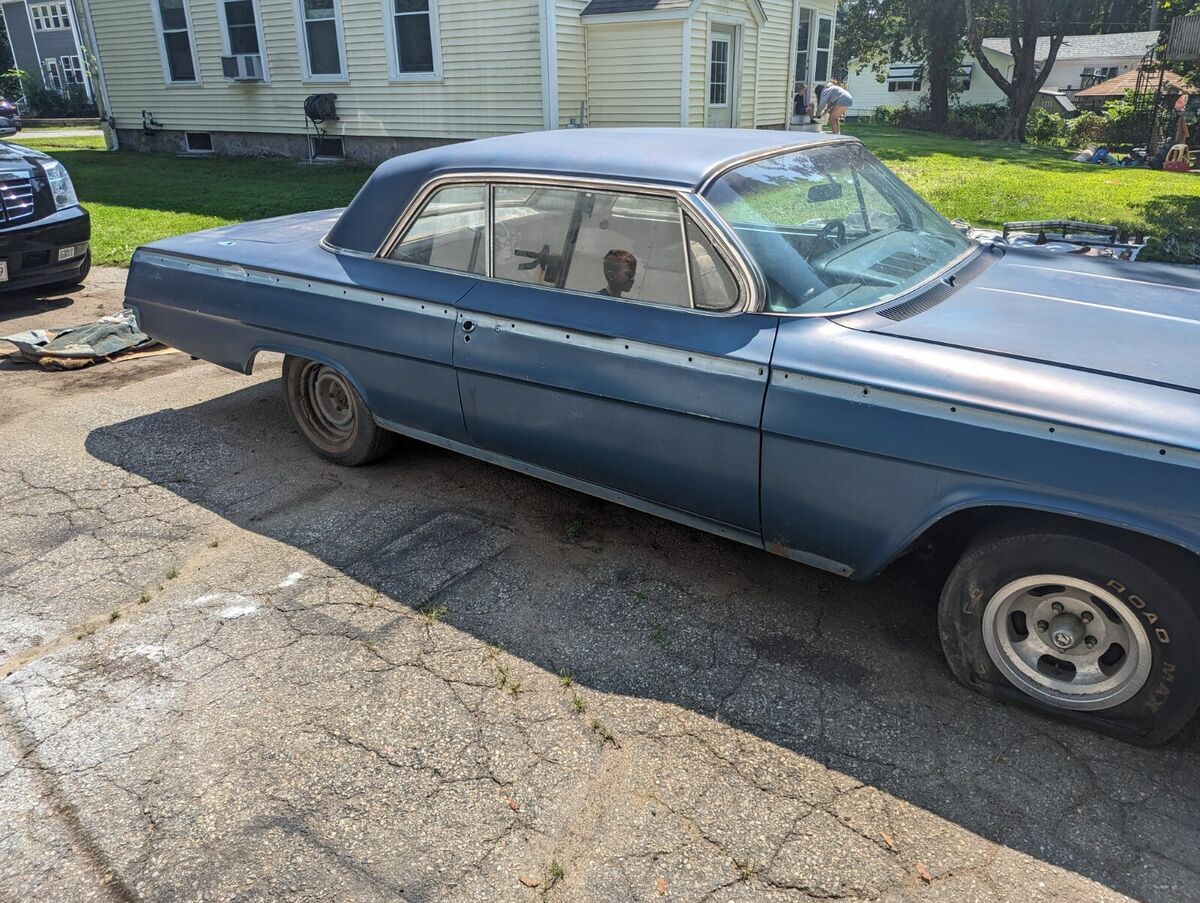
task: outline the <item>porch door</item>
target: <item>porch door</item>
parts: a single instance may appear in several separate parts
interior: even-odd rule
[[[730,128],[734,123],[733,111],[735,102],[734,57],[734,27],[714,25],[710,33],[709,46],[709,75],[707,117],[707,126]]]

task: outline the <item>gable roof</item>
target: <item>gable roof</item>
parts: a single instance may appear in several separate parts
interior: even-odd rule
[[[1084,98],[1093,97],[1123,97],[1126,91],[1136,89],[1138,70],[1134,69],[1076,92],[1075,96]],[[1179,75],[1168,70],[1163,75],[1163,87],[1175,87],[1180,93],[1191,94],[1200,94],[1200,89],[1189,84]],[[1150,76],[1153,84],[1157,84],[1157,73]]]
[[[1159,40],[1160,32],[1156,31],[1092,35],[1076,35],[1066,36],[1057,56],[1057,60],[1101,58],[1140,58]],[[1008,38],[986,38],[981,42],[985,49],[1011,56],[1011,46]],[[1049,53],[1050,36],[1038,37],[1035,55],[1036,60],[1044,60]]]
[[[656,11],[686,9],[691,6],[692,0],[592,0],[580,14],[585,16],[592,15]]]

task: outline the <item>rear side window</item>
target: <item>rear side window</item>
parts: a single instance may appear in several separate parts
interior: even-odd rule
[[[389,256],[393,260],[477,275],[486,275],[486,251],[487,187],[481,184],[447,186],[438,190],[432,195]]]
[[[579,189],[500,184],[494,187],[494,275],[498,278],[612,297],[686,308],[691,306],[682,230],[677,202],[672,198]]]

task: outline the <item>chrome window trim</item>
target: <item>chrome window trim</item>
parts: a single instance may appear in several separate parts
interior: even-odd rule
[[[687,284],[690,309],[697,310],[696,304],[691,259],[691,251],[687,233],[687,226],[686,215],[683,205],[677,201],[676,211],[682,238],[682,247],[684,262],[684,273]]]
[[[819,148],[834,147],[847,144],[861,144],[860,140],[851,136],[840,137],[793,144],[783,144],[750,152],[724,160],[707,171],[696,190],[697,194],[704,195],[714,182],[732,170],[751,163],[777,156]]]
[[[729,316],[747,312],[760,312],[764,281],[737,236],[706,202],[691,190],[671,184],[511,172],[472,171],[442,175],[429,180],[411,200],[375,254],[341,249],[322,238],[321,247],[336,253],[346,253],[395,265],[415,266],[440,272],[537,289],[566,292],[587,297],[607,297],[588,292],[505,279],[495,276],[493,235],[495,186],[499,184],[512,184],[642,195],[673,200],[682,212],[691,212],[693,221],[703,231],[733,275],[738,285],[738,303],[726,311],[711,311],[695,308],[689,275],[687,279],[693,307],[683,308],[658,302],[624,298],[609,300],[650,306],[659,309],[685,310],[709,316]],[[390,255],[435,192],[449,184],[485,184],[488,190],[487,231],[488,250],[486,276],[391,259]],[[687,257],[686,234],[681,220],[680,225],[686,266]]]

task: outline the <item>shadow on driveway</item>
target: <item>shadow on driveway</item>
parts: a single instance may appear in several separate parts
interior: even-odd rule
[[[1152,895],[1148,863],[1169,872],[1174,886],[1200,887],[1200,876],[1183,864],[1194,860],[1200,780],[1200,739],[1195,725],[1170,747],[1146,751],[984,699],[955,684],[942,661],[935,628],[935,591],[917,565],[905,561],[871,584],[854,584],[757,551],[424,445],[406,443],[385,463],[362,471],[339,470],[310,455],[283,416],[274,380],[180,410],[166,410],[93,431],[86,442],[90,455],[155,483],[237,525],[304,551],[405,606],[444,605],[446,623],[552,673],[564,669],[595,690],[686,707],[839,771],[985,837],[1130,894]]]

